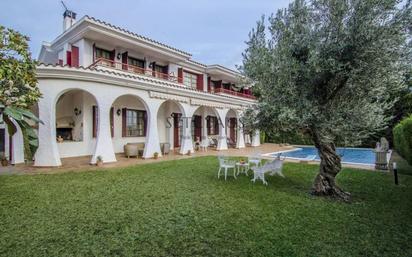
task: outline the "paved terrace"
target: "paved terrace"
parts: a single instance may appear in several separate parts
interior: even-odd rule
[[[177,150],[169,152],[169,154],[157,159],[126,158],[123,154],[116,154],[117,162],[104,164],[103,167],[98,167],[88,164],[92,156],[88,156],[69,158],[62,158],[62,166],[58,167],[37,167],[21,164],[13,166],[3,167],[0,166],[0,174],[47,174],[67,172],[76,172],[100,169],[123,167],[172,160],[176,160],[204,156],[215,156],[219,155],[232,156],[250,156],[256,153],[261,153],[261,154],[274,152],[284,150],[289,150],[295,148],[292,146],[285,146],[277,144],[266,143],[258,147],[248,147],[241,149],[230,148],[227,150],[217,151],[210,147],[207,152],[201,151],[197,151],[191,155],[180,155]],[[366,167],[353,165],[342,165],[348,167],[353,167],[367,169],[371,169]],[[289,162],[300,162],[295,160],[286,160]],[[317,162],[308,162],[316,164]]]

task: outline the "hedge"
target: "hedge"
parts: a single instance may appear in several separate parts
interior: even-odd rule
[[[393,130],[394,142],[394,146],[397,152],[404,158],[408,161],[408,163],[412,165],[412,114],[411,116],[404,119],[398,124],[397,124]]]

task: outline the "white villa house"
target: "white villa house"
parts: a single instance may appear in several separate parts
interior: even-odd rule
[[[42,97],[33,110],[43,123],[38,125],[39,146],[34,159],[34,166],[61,166],[61,158],[84,156],[90,156],[90,164],[96,163],[97,157],[101,157],[104,162],[116,162],[116,154],[124,152],[124,145],[130,143],[145,143],[142,158],[153,158],[155,153],[162,157],[162,145],[182,154],[194,151],[195,142],[205,144],[213,141],[217,142],[216,151],[225,150],[229,147],[244,148],[246,144],[257,147],[260,143],[258,130],[252,135],[245,135],[239,120],[243,111],[257,102],[249,87],[241,86],[242,76],[237,72],[219,65],[205,65],[192,60],[191,54],[89,16],[85,16],[77,21],[75,12],[66,10],[63,16],[63,33],[50,43],[43,43],[38,59],[37,78]],[[2,124],[0,128],[0,150],[15,164],[24,162],[23,143],[21,131],[10,137]]]

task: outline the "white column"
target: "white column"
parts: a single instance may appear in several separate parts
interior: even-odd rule
[[[179,154],[186,154],[190,151],[192,153],[194,152],[193,143],[191,132],[191,122],[192,116],[187,116],[189,117],[182,117],[183,119],[183,130],[182,141]]]
[[[228,148],[227,144],[226,125],[227,125],[225,121],[226,121],[226,115],[228,111],[228,109],[218,109],[217,111],[219,115],[220,120],[219,123],[219,134],[217,150],[227,150]]]
[[[256,130],[253,132],[251,146],[253,147],[260,146],[260,134],[259,130]]]
[[[105,101],[101,99],[97,98],[98,108],[98,126],[97,133],[96,146],[95,151],[92,158],[90,162],[92,164],[96,164],[97,157],[101,157],[104,163],[113,162],[117,162],[115,155],[112,141],[110,125],[110,110],[113,101]]]
[[[243,128],[243,124],[240,123],[240,119],[238,117],[237,120],[237,135],[236,144],[236,148],[245,148],[244,132]]]
[[[53,166],[61,166],[61,162],[56,140],[56,113],[54,101],[55,94],[43,94],[38,103],[39,109],[39,119],[44,123],[39,123],[38,137],[39,139],[39,146],[35,154],[35,159],[34,166],[42,167]]]
[[[161,154],[160,143],[158,134],[157,117],[158,111],[162,102],[163,101],[155,101],[155,99],[153,99],[149,102],[147,102],[148,106],[147,115],[148,115],[147,119],[148,123],[147,126],[147,130],[145,146],[143,157],[145,159],[153,158],[155,153],[157,152],[159,157],[163,154]]]

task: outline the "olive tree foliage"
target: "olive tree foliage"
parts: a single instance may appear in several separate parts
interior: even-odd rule
[[[384,129],[391,118],[387,114],[398,99],[392,95],[405,88],[404,73],[411,61],[410,31],[411,17],[410,1],[382,0],[296,0],[286,9],[280,10],[266,21],[264,17],[258,22],[256,28],[251,31],[243,57],[242,73],[255,82],[253,89],[258,97],[257,109],[245,113],[244,122],[250,121],[256,128],[283,131],[298,131],[310,135],[321,156],[320,171],[314,182],[313,193],[320,195],[328,195],[350,200],[350,194],[340,189],[335,182],[335,176],[341,171],[341,158],[336,153],[335,144],[339,141],[351,145],[357,145],[371,135]]]
[[[38,145],[38,141],[37,136],[32,126],[36,123],[40,122],[36,116],[30,112],[30,107],[37,102],[41,95],[37,85],[37,81],[35,72],[36,66],[36,62],[32,60],[28,45],[29,38],[12,29],[8,29],[0,25],[0,104],[2,119],[6,124],[10,135],[14,135],[17,131],[16,122],[21,129],[23,134],[26,159],[30,159],[36,150]]]

